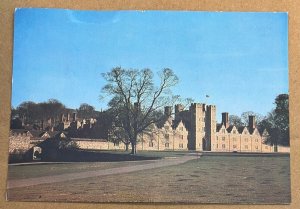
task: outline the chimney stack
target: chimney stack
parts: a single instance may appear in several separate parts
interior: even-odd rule
[[[184,108],[182,104],[176,104],[175,107],[175,114],[177,114],[182,111],[183,111]]]
[[[73,116],[73,122],[75,122],[77,118],[76,117],[76,113],[74,111]]]
[[[170,117],[172,112],[172,107],[171,106],[167,106],[164,108],[164,112],[165,116]]]
[[[249,128],[253,130],[254,129],[256,128],[256,124],[255,117],[254,115],[249,115]]]
[[[225,128],[228,128],[229,126],[229,116],[228,112],[223,112],[222,115],[222,124],[224,124]]]

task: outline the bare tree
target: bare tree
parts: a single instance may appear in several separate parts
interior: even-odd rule
[[[259,114],[252,111],[246,111],[248,112],[243,112],[241,115],[241,119],[244,126],[248,126],[249,124],[249,116],[255,116],[256,120],[256,124],[258,124],[263,120],[263,116]]]
[[[132,148],[131,153],[136,154],[136,145],[139,134],[152,124],[157,122],[163,119],[163,117],[157,117],[161,114],[156,114],[165,106],[172,106],[179,98],[179,96],[173,96],[170,88],[174,86],[178,83],[178,78],[171,69],[165,68],[159,73],[160,83],[156,86],[154,79],[154,75],[150,69],[135,70],[131,69],[127,70],[120,67],[116,67],[109,72],[101,74],[108,83],[102,89],[103,94],[110,96],[109,106],[115,110],[113,111],[118,113],[118,120],[130,142]]]
[[[95,108],[92,106],[86,103],[82,103],[79,108],[78,110],[77,108],[78,117],[81,118],[89,119],[90,118],[95,117]]]
[[[230,125],[233,125],[237,127],[240,127],[244,125],[241,118],[238,116],[234,115],[230,115],[229,117],[229,121]]]

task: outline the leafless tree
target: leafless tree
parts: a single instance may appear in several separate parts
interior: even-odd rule
[[[163,119],[164,115],[161,113],[164,106],[170,106],[179,100],[179,96],[174,96],[170,89],[178,83],[178,78],[171,69],[167,68],[163,69],[159,74],[160,82],[156,85],[153,73],[150,69],[144,69],[140,70],[132,69],[127,70],[120,67],[116,67],[109,72],[102,74],[107,83],[102,89],[103,95],[101,96],[109,96],[110,98],[109,106],[116,112],[119,125],[123,128],[126,136],[129,140],[132,148],[131,153],[136,154],[136,145],[139,134],[152,124],[157,122]]]

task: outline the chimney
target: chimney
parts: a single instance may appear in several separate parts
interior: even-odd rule
[[[228,128],[229,126],[229,116],[228,112],[223,112],[222,115],[222,124],[224,124],[225,128]]]
[[[60,122],[64,122],[64,114],[62,113],[61,115]]]
[[[67,121],[70,121],[70,113],[68,113],[67,116]]]
[[[76,117],[76,113],[74,111],[73,116],[73,122],[75,122],[77,118]]]
[[[253,130],[254,129],[256,128],[256,124],[255,117],[254,115],[249,115],[249,128]]]
[[[134,104],[134,111],[139,111],[140,110],[140,106],[136,101]]]
[[[179,104],[176,104],[175,107],[175,114],[177,114],[182,111],[183,111],[184,108],[183,105]]]
[[[164,112],[165,116],[170,117],[172,112],[172,107],[171,106],[167,106],[164,108]]]

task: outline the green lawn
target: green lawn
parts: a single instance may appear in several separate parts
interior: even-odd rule
[[[8,200],[35,201],[57,201],[80,202],[178,202],[201,203],[256,203],[260,204],[277,203],[289,203],[291,198],[290,191],[290,177],[289,156],[255,157],[239,156],[204,156],[197,160],[193,160],[180,165],[141,171],[131,173],[97,177],[71,181],[58,183],[40,185],[23,188],[17,188],[8,190]]]
[[[19,165],[9,165],[8,170],[8,180],[19,179],[23,179],[37,177],[56,175],[68,173],[74,173],[78,172],[91,171],[121,167],[133,165],[137,165],[150,163],[153,161],[123,161],[119,162],[87,162],[65,163],[41,164]]]

